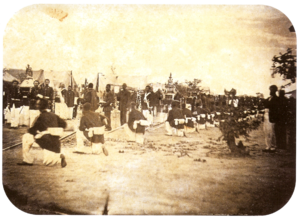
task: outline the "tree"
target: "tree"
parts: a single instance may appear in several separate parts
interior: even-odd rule
[[[283,76],[283,80],[290,79],[292,83],[295,83],[296,79],[296,56],[294,55],[292,55],[292,49],[290,48],[288,48],[286,53],[283,54],[279,53],[279,56],[274,56],[272,60],[273,62],[272,68],[273,72],[272,73],[272,77],[276,76],[274,75],[276,74],[280,74],[280,76]]]

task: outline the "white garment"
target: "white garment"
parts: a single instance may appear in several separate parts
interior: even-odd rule
[[[76,140],[77,144],[75,148],[75,151],[80,152],[88,153],[99,154],[103,153],[104,144],[100,143],[92,143],[84,136],[83,131],[80,131],[79,128],[76,132]],[[84,141],[89,141],[87,142],[92,144],[91,148],[86,146],[84,146]]]
[[[265,109],[264,120],[264,129],[265,137],[266,149],[275,149],[276,147],[275,127],[275,124],[269,122],[269,109]]]
[[[8,105],[4,111],[4,118],[6,121],[6,123],[11,123],[11,112],[9,108],[8,109]]]
[[[19,125],[23,125],[28,126],[30,125],[30,117],[29,106],[22,106],[20,111],[19,124]]]
[[[22,140],[22,149],[23,161],[30,164],[33,164],[34,160],[34,159],[30,153],[30,150],[35,141],[34,136],[28,133],[27,133],[23,135]],[[43,164],[47,166],[52,166],[58,163],[61,163],[61,157],[60,159],[61,153],[57,153],[44,149],[43,150],[44,156],[43,160]]]
[[[165,123],[165,129],[167,133],[166,134],[170,136],[180,136],[180,137],[184,136],[184,129],[177,129],[173,127],[172,128],[167,120]]]
[[[20,108],[15,108],[15,107],[14,103],[13,106],[11,110],[11,127],[18,127],[19,125],[20,112]]]

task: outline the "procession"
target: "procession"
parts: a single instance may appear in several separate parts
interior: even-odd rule
[[[82,215],[267,215],[279,210],[288,204],[295,188],[296,143],[296,57],[295,32],[290,22],[286,22],[283,31],[292,43],[264,50],[264,61],[259,57],[251,57],[248,62],[238,64],[243,55],[234,55],[234,49],[223,48],[214,54],[223,57],[222,61],[209,57],[218,46],[207,43],[207,53],[199,58],[187,55],[187,52],[204,53],[185,42],[172,47],[170,55],[165,57],[159,53],[158,58],[144,57],[145,51],[135,54],[128,47],[116,48],[115,53],[104,49],[118,42],[117,38],[110,38],[111,44],[107,42],[103,48],[95,47],[89,41],[85,41],[87,47],[79,52],[80,42],[74,39],[78,45],[71,40],[73,54],[68,57],[66,48],[63,54],[56,51],[60,58],[56,63],[47,53],[40,58],[30,59],[22,58],[20,62],[7,55],[13,53],[7,46],[6,63],[3,69],[2,129],[3,133],[3,184],[8,200],[19,209],[30,214]],[[38,6],[31,11],[44,10],[41,17],[59,27],[56,31],[69,37],[63,27],[74,15],[65,12],[72,9],[62,6],[52,9],[45,6]],[[88,51],[99,52],[119,54],[119,60],[108,55],[87,63]],[[91,25],[103,16],[89,6],[83,6],[91,10],[92,15],[86,15],[84,11],[80,16],[93,16],[85,25]],[[157,48],[149,43],[132,41],[126,46],[139,45],[149,47],[149,54]],[[162,45],[162,52],[177,40],[172,37]],[[112,13],[121,14],[122,9],[112,5],[108,10]],[[239,52],[249,55],[243,45],[249,42],[237,41],[242,45]],[[263,7],[257,8],[279,16],[279,12]],[[135,16],[142,16],[136,6],[127,6],[134,9]],[[120,40],[126,44],[129,39],[125,36]],[[127,24],[123,31],[129,31],[131,25]],[[174,49],[178,49],[179,53],[173,54]],[[163,25],[157,20],[156,26]],[[144,24],[136,23],[139,28]],[[21,13],[17,19],[23,19]],[[235,12],[235,7],[228,7]],[[78,25],[75,30],[84,26]],[[183,13],[190,19],[190,15]]]

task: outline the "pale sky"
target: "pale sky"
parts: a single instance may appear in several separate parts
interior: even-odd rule
[[[3,67],[25,69],[26,65],[30,64],[34,70],[44,69],[46,71],[52,70],[61,71],[72,70],[77,82],[82,84],[85,78],[93,78],[99,72],[107,75],[112,73],[110,66],[114,66],[117,75],[147,75],[150,82],[166,82],[171,71],[175,80],[182,81],[186,80],[201,79],[203,86],[208,87],[215,93],[224,93],[224,88],[229,89],[233,88],[237,89],[237,94],[254,94],[261,91],[268,97],[268,87],[272,84],[282,84],[281,80],[271,78],[272,57],[280,52],[284,53],[289,47],[296,49],[296,33],[290,33],[288,28],[292,25],[290,20],[278,10],[268,6],[221,6],[147,5],[33,5],[22,9],[11,18],[5,30],[3,41]],[[68,13],[68,16],[61,21],[53,17],[53,8],[62,13]]]

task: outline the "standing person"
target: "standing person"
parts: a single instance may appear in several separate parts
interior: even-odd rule
[[[76,135],[77,145],[75,153],[83,153],[84,151],[84,140],[88,140],[91,142],[92,146],[92,153],[95,154],[100,154],[103,152],[107,157],[108,153],[108,152],[104,146],[104,126],[106,122],[106,118],[98,113],[93,112],[91,109],[91,104],[86,102],[83,106],[83,116],[81,117],[79,129],[76,133]]]
[[[136,109],[136,104],[137,103],[133,102],[131,104],[131,110],[129,114],[128,125],[125,126],[125,131],[127,134],[129,138],[128,141],[134,141],[138,143],[139,144],[144,144],[144,139],[145,129],[147,125],[148,127],[148,122],[142,113]]]
[[[19,107],[23,106],[21,104],[21,99],[22,97],[19,86],[19,82],[16,80],[15,79],[12,83],[12,87],[9,89],[8,102],[9,102],[8,104],[11,108],[11,127],[9,128],[16,129],[17,129],[19,125],[20,112],[21,108]]]
[[[43,85],[41,90],[41,94],[45,100],[46,99],[48,102],[48,109],[51,109],[52,111],[52,107],[53,93],[53,88],[49,86],[50,82],[50,80],[49,79],[45,79],[44,85]]]
[[[74,107],[73,114],[73,118],[76,118],[77,116],[77,112],[78,106],[80,103],[78,87],[76,84],[74,87],[74,92],[73,90],[74,94]]]
[[[151,92],[151,89],[149,85],[147,85],[145,89],[145,91],[142,97],[141,96],[141,100],[142,112],[144,116],[145,116],[147,120],[151,122],[152,120],[150,115],[151,111],[150,102],[151,96],[153,92]]]
[[[271,151],[275,151],[276,147],[276,143],[275,126],[278,120],[278,116],[279,116],[278,112],[279,100],[277,95],[276,94],[277,90],[278,90],[276,85],[272,85],[269,89],[270,89],[270,97],[266,100],[265,104],[265,108],[264,129],[265,135],[266,149],[262,150],[265,152]]]
[[[30,126],[31,128],[33,124],[37,118],[39,116],[40,112],[35,106],[36,105],[36,101],[39,99],[38,94],[39,96],[41,92],[41,88],[39,86],[39,81],[35,80],[33,84],[34,85],[30,90],[29,94],[28,95],[29,101],[30,99],[29,110],[30,122]]]
[[[279,92],[278,105],[278,119],[275,126],[276,143],[278,148],[281,149],[286,149],[287,144],[286,141],[287,137],[286,132],[287,119],[288,111],[288,100],[285,96],[285,92],[284,90],[280,90]]]
[[[127,85],[125,82],[122,86],[122,90],[119,92],[117,97],[119,101],[120,113],[120,120],[121,126],[127,123],[126,117],[127,115],[127,111],[129,110],[130,106],[130,99],[131,95],[129,91],[127,89]]]
[[[99,96],[98,98],[97,93],[93,88],[93,83],[89,83],[88,88],[89,89],[85,91],[84,98],[84,103],[90,103],[91,105],[91,109],[92,111],[96,111],[98,109],[99,105]]]
[[[109,131],[112,129],[111,126],[111,112],[113,108],[114,102],[114,94],[111,90],[111,85],[109,84],[106,85],[106,90],[104,94],[104,99],[105,103],[103,105],[102,103],[104,114],[108,119],[108,122],[106,126],[106,130]]]
[[[47,112],[48,105],[48,101],[45,99],[38,99],[36,102],[36,108],[40,110],[41,113],[32,127],[28,129],[28,133],[24,134],[22,138],[22,148],[23,162],[17,164],[19,165],[32,166],[35,159],[30,155],[30,150],[34,142],[35,142],[42,148],[44,153],[43,165],[50,166],[60,162],[61,163],[61,167],[65,167],[67,164],[65,160],[65,156],[61,152],[61,147],[60,143],[59,136],[63,130],[67,125],[65,121],[58,116],[51,112]]]
[[[73,111],[74,103],[75,95],[73,91],[72,92],[72,88],[69,84],[68,88],[68,92],[67,90],[65,96],[65,101],[68,108],[67,117],[67,119],[72,119],[73,117]]]

